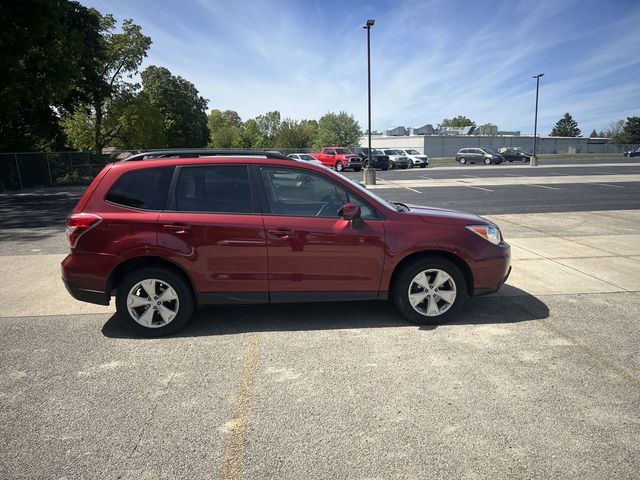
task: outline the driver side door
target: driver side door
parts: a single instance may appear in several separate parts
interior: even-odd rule
[[[271,302],[359,299],[377,299],[384,259],[385,245],[385,232],[382,218],[374,209],[348,189],[321,173],[287,167],[271,167],[263,166],[259,173],[265,201],[264,224],[267,240],[269,291]],[[357,202],[361,207],[363,221],[353,222],[342,219],[337,211],[348,201]]]

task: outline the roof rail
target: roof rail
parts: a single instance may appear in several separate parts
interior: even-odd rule
[[[121,162],[136,161],[148,159],[177,158],[193,158],[219,156],[247,156],[245,157],[258,156],[273,159],[283,159],[290,160],[292,159],[279,153],[270,151],[248,150],[227,150],[205,149],[172,149],[170,150],[151,150],[133,155],[119,161]]]

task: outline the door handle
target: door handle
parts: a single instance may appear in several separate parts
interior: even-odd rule
[[[293,234],[294,233],[290,230],[286,229],[271,229],[273,230],[268,230],[267,233],[271,238],[279,239],[283,239],[285,240],[290,238]]]
[[[181,224],[166,224],[162,227],[166,230],[175,233],[185,233],[190,230],[190,226],[189,225]]]

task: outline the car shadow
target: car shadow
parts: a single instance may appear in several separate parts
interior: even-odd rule
[[[87,187],[62,187],[46,188],[0,194],[0,228],[4,229],[23,228],[35,228],[50,227],[64,229],[66,217],[72,210]]]
[[[409,322],[400,315],[391,301],[371,301],[367,302],[340,302],[258,305],[226,305],[208,307],[197,310],[191,322],[182,330],[173,336],[190,337],[224,335],[260,332],[382,328],[391,327],[411,327],[426,330],[436,329],[440,325],[431,325],[417,326]],[[530,294],[514,287],[505,286],[505,295],[493,295],[475,298],[467,302],[454,322],[445,324],[449,326],[462,325],[504,324],[543,319],[549,317],[549,309],[542,301]],[[103,325],[102,332],[107,338],[142,338],[126,329],[115,314]]]

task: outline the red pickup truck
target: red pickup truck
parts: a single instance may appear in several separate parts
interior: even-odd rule
[[[362,160],[360,156],[351,152],[348,148],[340,147],[322,147],[320,153],[311,153],[311,155],[321,162],[324,165],[328,167],[333,167],[338,171],[342,171],[345,169],[352,169],[355,171],[360,171],[362,167]]]

